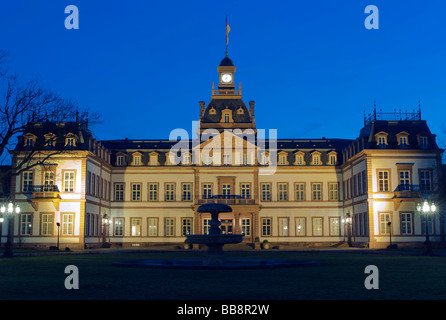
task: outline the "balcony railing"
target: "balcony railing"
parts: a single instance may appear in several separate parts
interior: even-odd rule
[[[239,195],[215,195],[210,198],[204,199],[199,199],[198,202],[199,204],[214,203],[233,205],[240,205],[251,204],[249,205],[255,204],[255,200],[253,199],[247,199],[243,198]]]
[[[399,185],[398,185],[394,192],[395,192],[395,196],[398,198],[417,198],[421,197],[421,190],[419,185],[405,184],[401,184]]]
[[[60,196],[60,192],[57,186],[58,185],[33,185],[32,188],[32,198],[36,199],[37,198],[59,198]]]

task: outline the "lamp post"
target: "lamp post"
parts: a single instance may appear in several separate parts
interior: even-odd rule
[[[418,203],[417,206],[417,210],[421,215],[421,211],[424,215],[425,219],[425,231],[426,239],[424,243],[424,248],[423,253],[426,255],[431,255],[432,253],[432,245],[429,239],[429,235],[428,220],[429,215],[435,213],[437,209],[435,204],[433,202],[429,204],[429,203],[426,199],[422,204]]]
[[[4,221],[3,214],[0,218],[0,248],[2,244],[2,235],[3,223]]]
[[[344,242],[345,240],[345,236],[347,233],[347,242],[349,247],[352,247],[351,236],[351,222],[352,220],[348,212],[345,219],[344,217],[341,221],[343,224],[344,222]]]
[[[7,227],[8,225],[7,232],[7,240],[5,244],[5,247],[3,256],[6,257],[12,257],[13,255],[13,246],[11,240],[10,231],[11,217],[14,213],[19,215],[20,211],[20,207],[18,205],[14,208],[13,202],[9,202],[8,206],[5,206],[4,204],[0,207],[0,211],[3,216],[6,215],[8,218]]]
[[[108,248],[110,247],[110,243],[107,244],[106,237],[109,230],[109,226],[112,221],[112,220],[108,218],[107,214],[104,214],[104,216],[102,220],[103,225],[102,238],[102,247],[104,248]]]
[[[60,230],[60,224],[58,221],[56,224],[58,228],[57,243],[57,250],[59,250],[59,246]]]

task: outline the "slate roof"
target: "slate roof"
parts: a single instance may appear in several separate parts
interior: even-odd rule
[[[382,131],[388,134],[387,139],[388,144],[385,148],[390,149],[399,149],[397,137],[396,135],[402,131],[409,133],[407,149],[417,149],[419,148],[417,135],[423,135],[427,137],[429,149],[437,149],[439,148],[435,140],[436,135],[432,134],[425,120],[390,121],[380,120],[373,120],[361,129],[359,139],[364,139],[364,145],[366,149],[379,149],[376,139],[374,135]]]
[[[227,56],[224,56],[226,57],[222,59],[219,65],[220,66],[234,66],[234,64],[232,60]]]
[[[37,137],[36,146],[44,146],[45,140],[44,134],[53,133],[57,137],[55,145],[53,149],[63,149],[65,144],[65,135],[71,133],[79,137],[76,143],[76,147],[71,148],[71,150],[89,150],[88,142],[90,137],[92,137],[92,132],[83,123],[77,122],[48,122],[31,123],[25,130],[25,134],[30,133]],[[23,135],[19,139],[15,149],[16,151],[25,150]]]
[[[235,123],[251,123],[252,121],[251,113],[242,99],[212,99],[208,104],[205,109],[201,118],[201,123],[220,123],[222,110],[227,109],[232,110],[232,116]],[[237,114],[240,107],[243,112],[242,114]],[[215,109],[215,114],[210,113],[211,109]]]

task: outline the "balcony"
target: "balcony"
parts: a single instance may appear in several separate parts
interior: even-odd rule
[[[33,199],[37,199],[60,198],[60,192],[57,186],[58,185],[33,185],[32,188],[32,197]]]
[[[44,202],[51,201],[58,212],[59,208],[59,203],[61,199],[59,190],[57,185],[35,185],[31,186],[32,196],[31,200],[33,208],[37,211],[40,202]]]
[[[401,185],[398,185],[394,192],[395,192],[395,197],[398,198],[420,198],[421,196],[421,190],[419,185],[403,184],[399,184]]]
[[[254,205],[256,200],[252,199],[247,199],[243,198],[239,195],[215,195],[210,198],[206,199],[199,199],[197,204],[215,203],[233,205]]]

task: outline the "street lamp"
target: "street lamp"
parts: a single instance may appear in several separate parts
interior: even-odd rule
[[[347,240],[349,247],[352,247],[351,236],[351,226],[352,218],[351,218],[349,213],[348,212],[345,219],[344,217],[341,221],[344,225],[344,242],[345,240],[345,235],[347,232]]]
[[[430,214],[434,214],[437,210],[436,205],[432,202],[430,205],[426,199],[422,204],[418,203],[417,206],[417,210],[421,215],[421,211],[424,214],[425,218],[425,229],[426,239],[424,243],[424,252],[422,252],[426,255],[432,254],[432,245],[429,239],[428,218]]]
[[[1,248],[2,240],[2,232],[4,219],[2,215],[0,218],[0,246]]]
[[[102,220],[103,226],[102,237],[103,235],[102,242],[102,247],[105,248],[110,247],[110,243],[106,244],[106,237],[108,232],[109,234],[109,227],[112,222],[112,219],[108,219],[110,218],[106,215],[108,214],[104,214],[104,216]]]
[[[7,208],[4,204],[0,207],[0,211],[3,216],[7,216],[8,217],[8,221],[7,226],[8,226],[7,233],[7,240],[5,244],[5,248],[3,256],[6,257],[11,257],[13,256],[13,252],[12,248],[13,246],[11,240],[10,231],[11,217],[14,213],[19,215],[20,211],[20,207],[17,205],[14,209],[14,206],[12,202],[8,202],[10,203],[7,206]]]
[[[56,224],[58,229],[57,240],[57,250],[59,250],[59,246],[60,232],[60,222],[57,222]]]

